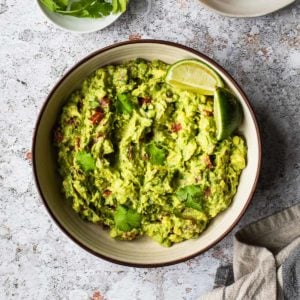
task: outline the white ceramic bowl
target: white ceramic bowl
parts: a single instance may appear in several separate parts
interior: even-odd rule
[[[58,82],[49,95],[42,109],[37,122],[33,144],[33,161],[34,173],[38,189],[47,209],[60,228],[72,239],[78,244],[95,255],[113,262],[134,266],[159,266],[177,263],[195,256],[207,250],[229,233],[242,216],[250,202],[256,186],[261,166],[261,147],[260,136],[254,113],[246,96],[231,76],[220,66],[204,55],[196,51],[180,45],[168,42],[151,40],[142,40],[117,44],[100,50],[88,56],[77,64]],[[244,113],[244,120],[240,130],[246,140],[248,147],[247,167],[242,173],[237,193],[232,203],[228,209],[217,216],[199,238],[176,244],[169,248],[163,247],[146,237],[133,241],[121,241],[110,238],[108,232],[102,229],[102,226],[92,224],[85,222],[74,212],[61,193],[61,180],[57,174],[57,168],[52,141],[52,132],[63,105],[72,91],[78,87],[85,78],[99,67],[110,64],[116,64],[139,57],[149,60],[158,59],[170,64],[182,59],[193,58],[203,61],[219,73],[230,89],[234,92],[241,102]]]
[[[231,17],[256,17],[268,14],[283,8],[292,3],[296,0],[269,0],[265,1],[259,0],[199,0],[203,5],[215,11],[220,14]]]
[[[36,1],[38,6],[45,17],[52,23],[62,29],[73,32],[82,33],[89,33],[101,30],[108,26],[114,22],[120,17],[122,13],[112,14],[108,16],[101,18],[96,19],[90,18],[80,18],[69,16],[67,16],[56,13],[50,11],[46,8],[37,0]]]

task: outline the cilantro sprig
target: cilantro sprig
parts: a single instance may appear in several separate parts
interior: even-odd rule
[[[128,0],[114,0],[110,3],[105,0],[44,0],[39,0],[39,2],[49,10],[61,14],[66,15],[83,18],[99,18],[107,16],[112,13],[125,12],[127,8]]]
[[[203,202],[202,204],[203,198],[203,192],[200,186],[196,185],[189,185],[187,186],[181,187],[177,192],[176,194],[179,199],[183,202],[184,202],[186,207],[192,208],[202,212],[203,208]]]
[[[92,171],[95,169],[96,165],[95,159],[93,158],[91,154],[84,151],[76,153],[75,158],[75,159],[77,163],[84,172],[87,172]]]
[[[116,109],[118,113],[125,114],[131,114],[134,108],[134,104],[133,103],[130,99],[130,95],[126,94],[119,94],[117,95],[116,104]]]
[[[134,210],[131,208],[127,208],[121,205],[117,207],[117,209],[114,214],[114,218],[115,224],[118,229],[122,231],[127,232],[133,229],[133,228],[137,228],[140,227],[141,220],[141,216]]]
[[[153,142],[152,142],[146,146],[146,152],[150,157],[150,162],[154,165],[163,165],[165,161],[168,151],[164,148],[157,144]]]

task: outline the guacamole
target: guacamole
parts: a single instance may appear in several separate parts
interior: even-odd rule
[[[147,61],[140,59],[118,65],[110,65],[99,69],[86,79],[78,90],[72,93],[62,110],[57,126],[54,131],[54,138],[58,157],[59,171],[63,179],[62,188],[66,198],[71,201],[73,209],[85,220],[102,225],[109,229],[111,237],[126,240],[132,240],[145,234],[165,247],[188,239],[197,238],[215,216],[229,206],[236,192],[240,175],[246,164],[247,149],[243,138],[237,135],[217,142],[213,106],[213,98],[170,87],[164,82],[168,65],[160,61]]]

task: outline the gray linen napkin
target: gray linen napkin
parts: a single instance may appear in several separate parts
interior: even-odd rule
[[[230,285],[226,286],[231,281],[225,276],[230,276],[229,268],[224,267],[219,270],[219,275],[216,279],[215,286],[220,286],[211,292],[200,297],[199,300],[215,300],[219,299],[238,300],[256,299],[269,300],[277,299],[292,300],[300,299],[300,203],[281,212],[249,225],[237,232],[234,238],[234,247],[233,268],[234,278],[235,282]],[[220,271],[224,276],[220,276]]]

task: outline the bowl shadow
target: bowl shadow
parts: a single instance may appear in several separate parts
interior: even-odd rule
[[[284,177],[285,172],[286,168],[284,159],[286,152],[287,148],[286,141],[285,137],[282,131],[276,122],[269,117],[265,110],[263,110],[257,114],[260,129],[262,144],[262,166],[261,170],[260,179],[257,189],[260,190],[265,191],[273,187],[280,179]]]

